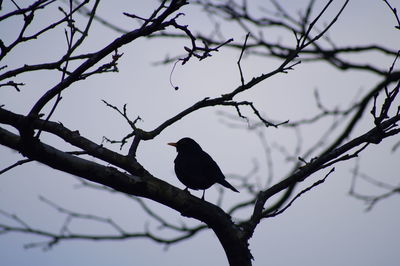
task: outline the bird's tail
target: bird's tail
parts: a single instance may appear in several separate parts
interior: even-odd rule
[[[236,192],[240,192],[239,191],[224,179],[218,182],[219,183],[225,187],[230,189]]]

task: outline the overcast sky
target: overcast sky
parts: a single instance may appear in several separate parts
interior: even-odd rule
[[[117,140],[129,133],[129,127],[121,117],[102,103],[103,98],[117,107],[127,103],[128,111],[132,118],[139,116],[144,120],[137,125],[148,131],[199,100],[229,92],[241,83],[236,63],[240,52],[226,48],[204,61],[192,61],[184,66],[177,65],[172,75],[172,82],[180,88],[177,92],[170,84],[171,65],[155,66],[154,62],[182,53],[187,40],[137,40],[118,51],[124,54],[119,63],[119,73],[99,75],[74,84],[63,93],[63,98],[52,120],[61,122],[67,127],[100,144],[103,136]],[[348,195],[356,160],[339,164],[325,183],[302,197],[282,215],[263,221],[250,241],[250,248],[255,258],[254,265],[326,265],[374,265],[396,266],[399,261],[399,197],[392,197],[377,205],[369,212],[365,211],[366,205]],[[137,204],[122,194],[98,191],[80,186],[79,179],[36,163],[28,163],[0,176],[0,209],[17,215],[33,227],[58,232],[66,217],[38,199],[42,196],[70,210],[111,218],[125,229],[134,232],[144,231],[146,227],[154,233],[164,236],[173,236],[170,232],[157,230],[158,224],[146,216]],[[24,266],[41,265],[228,265],[223,249],[211,231],[203,231],[193,238],[168,247],[143,239],[111,242],[71,241],[61,242],[48,251],[38,248],[24,249],[24,244],[46,240],[38,237],[13,233],[0,235],[0,264]],[[234,129],[226,125],[231,121],[217,111],[235,114],[235,110],[227,108],[209,108],[190,115],[167,129],[155,140],[141,143],[137,154],[139,162],[155,176],[180,188],[185,188],[175,177],[173,166],[176,150],[165,144],[187,136],[194,138],[216,160],[227,177],[247,174],[257,165],[259,170],[253,177],[265,185],[269,173],[277,183],[287,172],[291,164],[285,161],[278,149],[272,149],[274,169],[267,168],[264,151],[256,134],[249,132],[243,127]],[[310,117],[316,110],[313,92],[316,88],[326,106],[345,108],[350,101],[377,83],[379,79],[371,74],[339,72],[328,66],[301,64],[288,74],[275,76],[243,95],[239,99],[253,101],[268,118],[281,121]],[[382,0],[353,0],[328,35],[339,45],[379,44],[392,49],[400,47],[399,33],[394,30],[395,20]],[[4,104],[6,109],[25,115],[41,95],[61,79],[60,72],[24,74],[18,81],[26,83],[20,93],[8,87],[0,89],[0,104]],[[66,49],[64,31],[55,31],[42,40],[22,45],[0,64],[12,67],[54,60]],[[369,146],[358,162],[363,172],[394,185],[398,184],[398,150],[391,153],[391,148],[400,138],[396,137],[377,146]],[[99,8],[99,15],[128,30],[139,25],[121,13],[126,11],[146,18],[157,6],[157,1],[103,1]],[[291,152],[295,151],[296,135],[287,129],[269,128],[263,131],[269,147],[284,147]],[[119,34],[96,23],[82,52],[95,51],[113,40]],[[280,63],[273,59],[249,57],[242,62],[246,79],[270,71]],[[211,22],[194,7],[188,6],[181,10],[187,15],[179,20],[193,29],[210,32]],[[112,233],[113,229],[104,225],[77,220],[70,225],[75,232]],[[171,222],[195,225],[196,221],[182,217],[177,213],[155,203],[148,203]],[[9,41],[15,37],[21,24],[16,20],[0,24],[0,39]],[[0,170],[23,158],[20,154],[0,146]],[[304,149],[316,139],[329,123],[323,123],[302,132]],[[374,54],[367,54],[355,60],[374,63],[384,69],[390,66],[392,59]],[[247,199],[248,195],[227,190],[222,208],[226,210],[235,203]],[[225,37],[243,41],[246,33],[226,26]],[[49,13],[41,12],[38,21],[41,26],[59,14],[56,8],[61,2]],[[285,1],[280,2],[293,13],[309,1]],[[372,127],[372,118],[364,117],[353,137]],[[275,31],[270,33],[270,38],[288,43],[294,36],[280,35]],[[218,185],[207,190],[206,199],[216,203]],[[368,193],[382,192],[364,184],[359,184],[360,191]],[[305,183],[310,184],[323,177],[327,172],[322,170]],[[58,147],[66,147],[57,139],[45,136],[46,141]],[[2,15],[12,9],[11,1],[3,1]],[[251,210],[247,209],[233,218],[248,217]],[[253,1],[270,9],[268,1]],[[0,216],[0,223],[11,222],[7,218]],[[106,145],[119,152],[119,146]],[[253,119],[251,111],[243,111]],[[338,10],[338,3],[330,14]],[[202,192],[193,192],[198,197]],[[120,152],[127,153],[126,147]]]

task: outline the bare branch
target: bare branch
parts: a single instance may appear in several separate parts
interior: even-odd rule
[[[312,184],[312,185],[301,191],[283,208],[280,210],[276,210],[276,211],[271,213],[267,212],[264,212],[264,218],[274,217],[281,214],[289,208],[294,202],[296,200],[304,194],[317,186],[325,182],[326,178],[332,173],[335,171],[335,168],[332,168],[325,176],[325,177]]]
[[[16,167],[32,161],[31,159],[22,159],[24,160],[19,160],[19,161],[5,168],[0,171],[0,175]]]
[[[240,74],[240,78],[242,86],[244,86],[244,79],[242,70],[241,65],[241,60],[243,55],[246,48],[247,41],[250,35],[250,33],[249,31],[246,35],[244,43],[238,60],[237,63],[239,70]]]
[[[391,5],[388,0],[382,0],[385,2],[392,12],[397,22],[397,26],[396,24],[395,28],[400,30],[400,19],[397,13],[397,9],[391,6]]]
[[[247,223],[244,224],[245,231],[247,232],[247,237],[251,237],[257,224],[263,219],[264,213],[264,205],[269,198],[287,188],[293,184],[300,182],[317,171],[331,165],[331,162],[338,162],[342,160],[337,160],[341,155],[350,150],[361,145],[363,146],[360,151],[364,149],[368,143],[379,143],[382,139],[391,136],[394,132],[396,135],[399,131],[396,129],[392,129],[400,119],[400,115],[398,114],[381,123],[380,128],[375,127],[366,133],[354,139],[332,151],[324,154],[305,165],[292,175],[268,189],[260,192],[255,203],[253,214]],[[353,157],[355,156],[344,156],[343,159]]]
[[[97,63],[102,59],[120,47],[134,40],[143,36],[149,35],[156,31],[161,30],[176,23],[174,20],[164,21],[166,18],[186,3],[185,1],[172,1],[162,14],[150,24],[147,26],[122,35],[121,37],[116,39],[105,47],[97,52],[78,67],[65,79],[61,82],[49,90],[39,99],[29,113],[29,117],[36,117],[40,111],[50,100],[77,80],[79,80],[82,74]]]
[[[8,86],[12,86],[13,87],[19,92],[20,92],[20,90],[19,86],[23,86],[26,84],[22,83],[17,83],[13,81],[9,81],[9,82],[2,84],[0,84],[0,87]]]

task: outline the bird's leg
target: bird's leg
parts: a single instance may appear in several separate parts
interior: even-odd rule
[[[203,190],[202,198],[200,199],[204,200],[205,192],[205,190]]]
[[[186,187],[183,191],[189,194],[190,196],[191,194],[188,187]]]

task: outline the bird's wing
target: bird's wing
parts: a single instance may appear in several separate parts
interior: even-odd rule
[[[200,156],[199,157],[199,163],[201,166],[201,170],[204,175],[210,178],[215,180],[215,182],[217,182],[225,179],[225,177],[221,170],[217,164],[212,158],[209,154],[203,151],[202,155]]]
[[[198,159],[193,160],[193,156],[183,156],[178,154],[178,156],[175,161],[175,171],[178,178],[183,184],[192,189],[207,189],[216,182],[215,178],[211,177],[205,173],[207,167],[204,166],[204,159],[202,159],[200,155]]]
[[[201,163],[203,167],[202,168],[203,174],[218,183],[236,192],[240,192],[235,188],[230,184],[230,183],[225,180],[225,177],[221,170],[217,164],[212,158],[210,155],[205,152],[204,151],[204,156],[201,156],[202,160]]]

